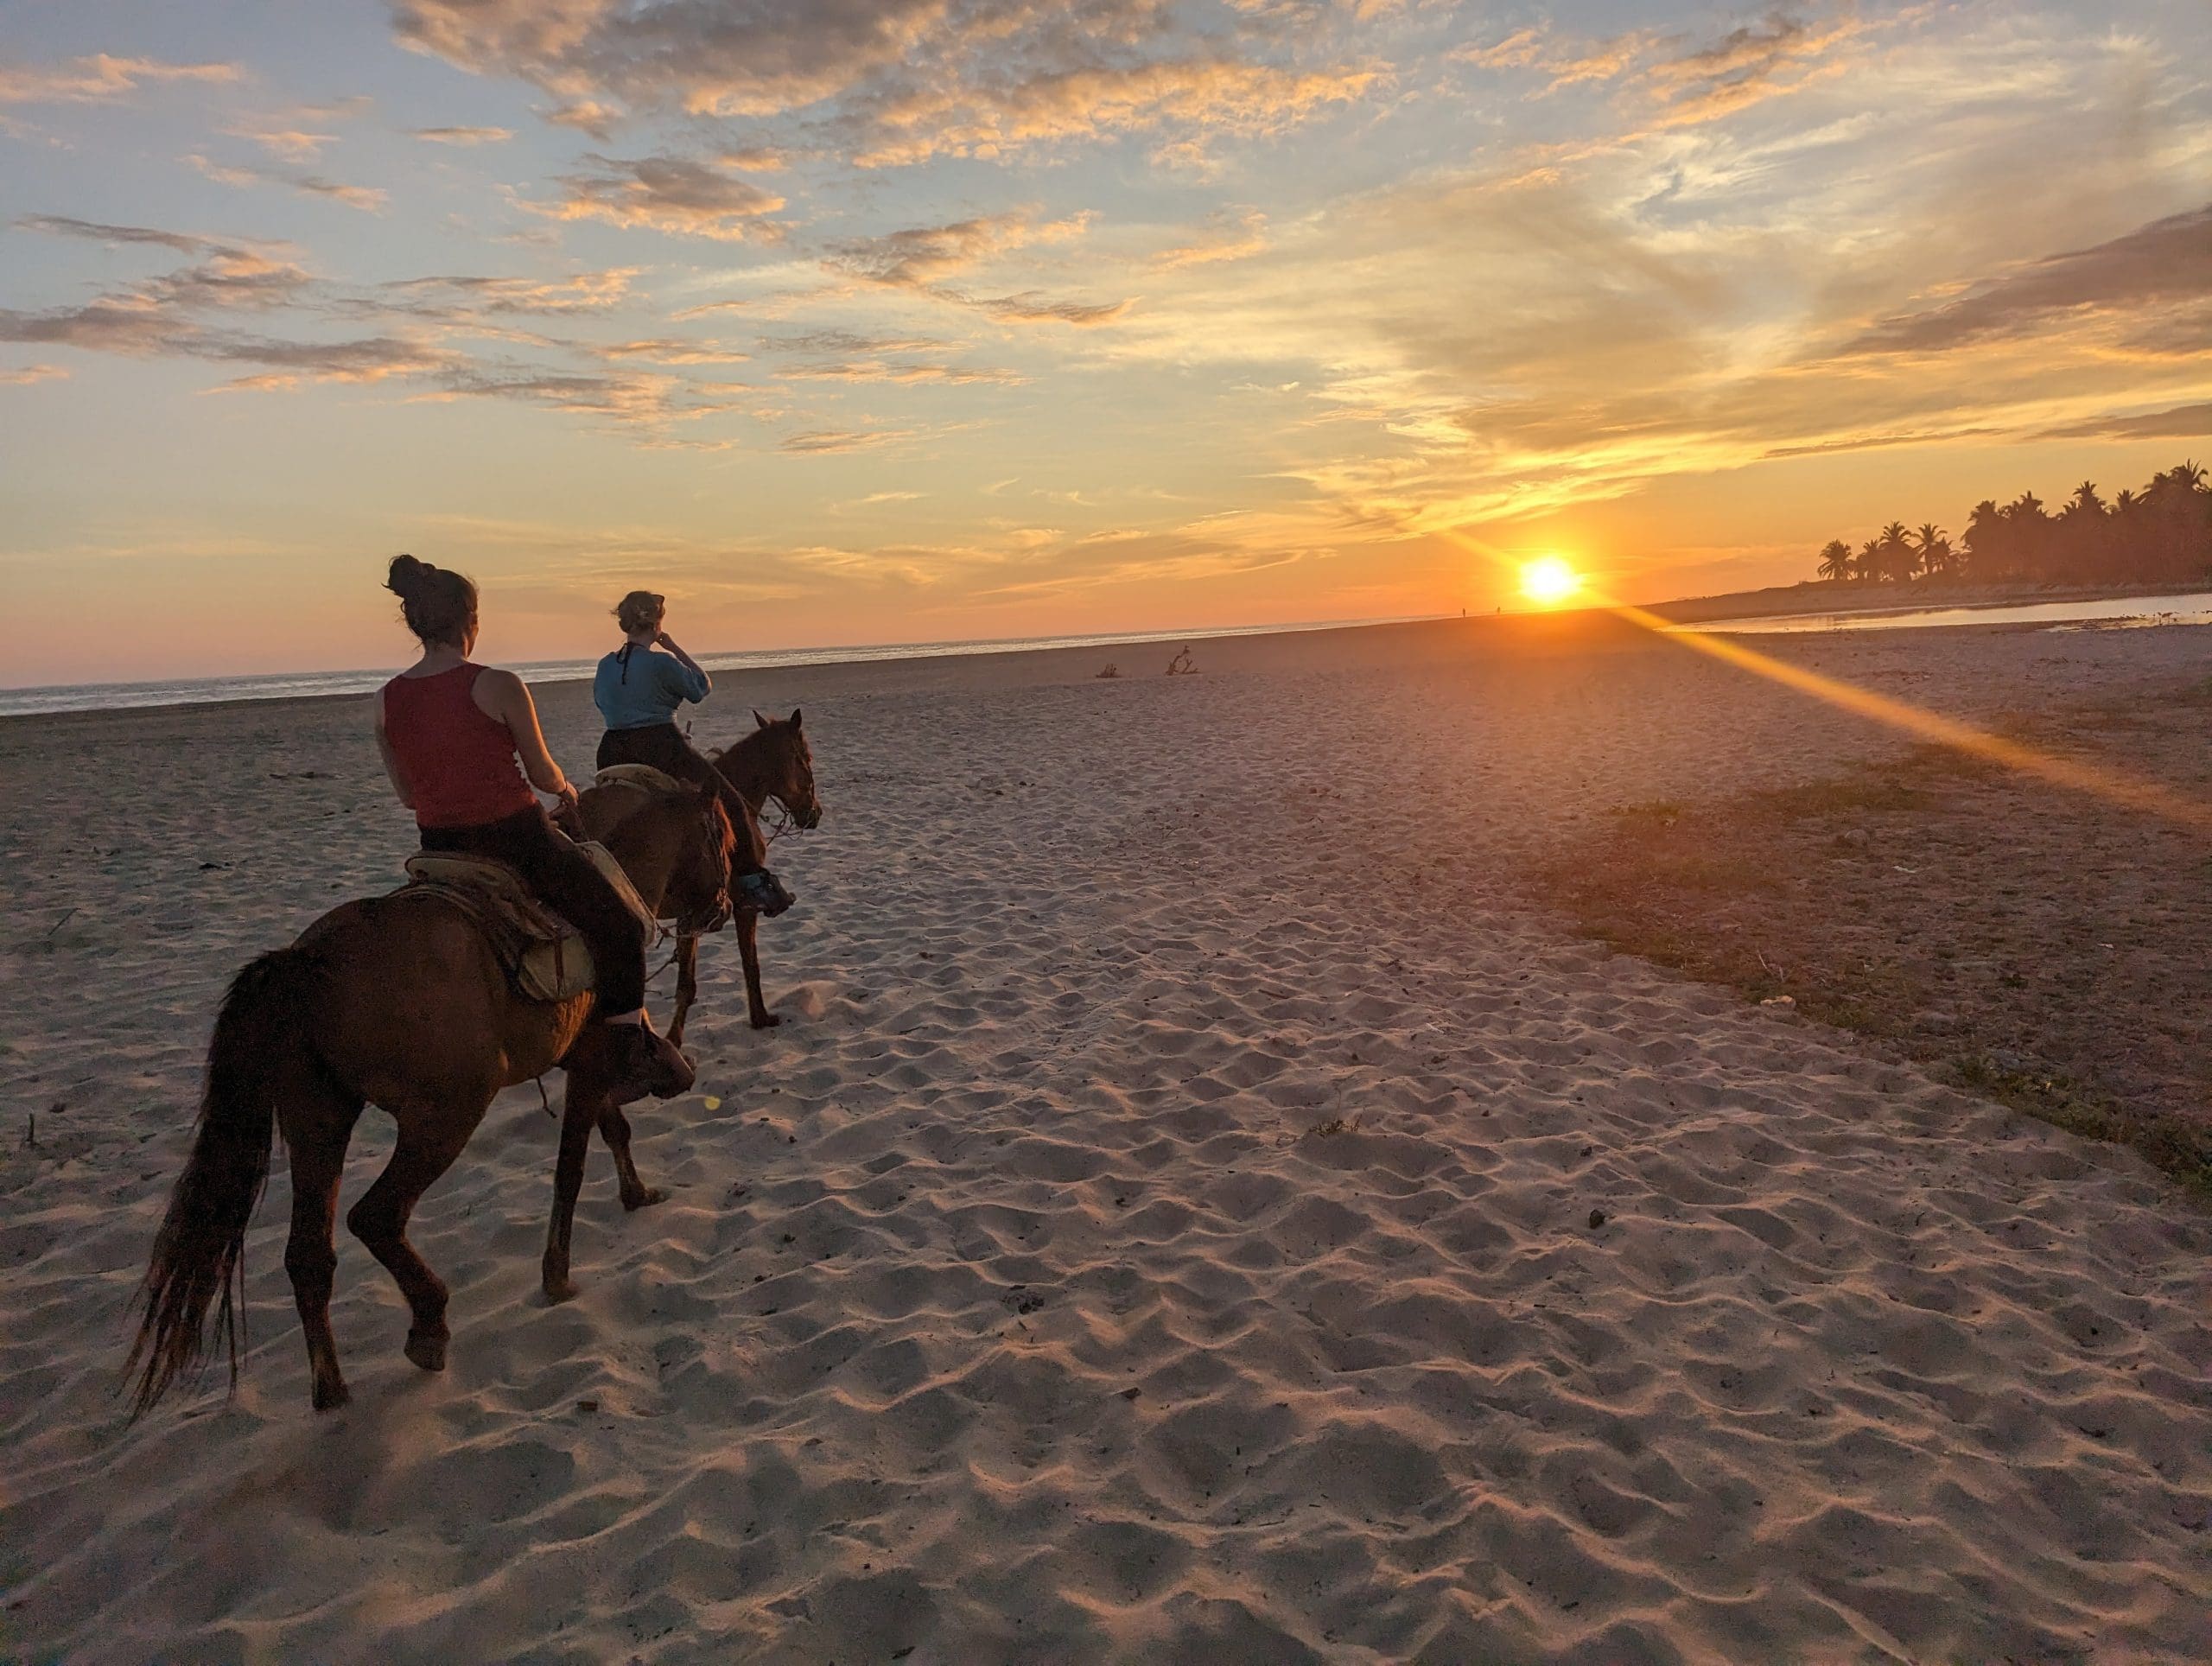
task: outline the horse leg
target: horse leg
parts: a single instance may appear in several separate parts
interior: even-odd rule
[[[622,1109],[609,1099],[599,1114],[598,1127],[614,1160],[621,1201],[626,1211],[632,1211],[664,1201],[667,1194],[660,1189],[643,1185],[631,1153],[631,1129]]]
[[[668,1035],[671,1044],[680,1047],[689,1012],[696,1000],[697,990],[698,936],[687,933],[679,937],[677,954],[678,976],[676,1009]]]
[[[757,941],[758,912],[741,909],[735,919],[745,980],[751,1026],[758,1030],[780,1025],[780,1017],[769,1012],[763,995]]]
[[[279,1118],[289,1155],[292,1201],[290,1228],[284,1257],[306,1342],[312,1377],[312,1404],[318,1411],[344,1406],[350,1397],[338,1359],[328,1311],[336,1262],[333,1237],[345,1152],[364,1102],[321,1082],[295,1086],[280,1106]]]
[[[482,1119],[490,1100],[486,1097],[469,1102],[449,1102],[401,1116],[397,1145],[384,1173],[347,1214],[347,1225],[395,1279],[410,1306],[413,1319],[404,1350],[408,1358],[426,1370],[442,1370],[445,1367],[449,1333],[445,1317],[449,1295],[446,1286],[406,1239],[406,1228],[419,1197],[452,1166]]]
[[[565,1092],[561,1138],[555,1177],[555,1199],[542,1266],[542,1288],[550,1305],[572,1300],[577,1292],[569,1275],[574,1208],[580,1191],[591,1131],[613,1103],[608,1086],[594,1071],[571,1067]]]

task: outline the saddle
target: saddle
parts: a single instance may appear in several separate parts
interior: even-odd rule
[[[390,895],[435,897],[458,910],[479,928],[518,994],[530,1000],[556,1002],[588,993],[595,988],[595,972],[586,942],[567,920],[530,892],[519,872],[503,862],[472,855],[423,852],[410,857],[404,865],[410,882]],[[595,865],[652,936],[657,928],[652,914],[611,853],[601,844],[586,842],[576,847]]]
[[[654,797],[668,794],[687,795],[693,791],[684,783],[652,766],[635,763],[613,765],[596,773],[593,785],[595,789],[607,789],[613,796],[614,813],[607,826],[616,825]]]

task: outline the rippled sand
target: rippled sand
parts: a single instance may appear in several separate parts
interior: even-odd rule
[[[638,1114],[639,1163],[671,1200],[626,1217],[595,1149],[577,1224],[578,1301],[548,1310],[536,1288],[556,1133],[531,1088],[509,1092],[416,1217],[416,1243],[453,1287],[451,1370],[426,1377],[399,1355],[405,1311],[385,1275],[342,1232],[334,1320],[354,1402],[317,1417],[280,1260],[288,1192],[281,1159],[248,1248],[254,1348],[235,1401],[214,1380],[127,1429],[112,1392],[131,1291],[187,1138],[212,1006],[230,971],[341,897],[386,886],[410,842],[352,699],[0,724],[6,875],[0,972],[0,1656],[77,1660],[1173,1660],[2170,1659],[2212,1657],[2212,1233],[2204,1213],[2136,1159],[2016,1118],[1816,1030],[1571,941],[1521,900],[1528,862],[1607,805],[1818,774],[1885,740],[1671,645],[1580,626],[1477,623],[1200,645],[1201,677],[1171,681],[1125,650],[1121,681],[1095,682],[1096,652],[728,677],[700,733],[734,739],[747,704],[805,705],[830,817],[774,852],[801,905],[761,934],[778,1031],[748,1029],[732,944],[708,945],[696,1094]],[[1763,641],[1761,646],[1949,711],[1985,711],[2172,675],[2205,653],[2188,630],[2060,637],[1992,631]],[[556,751],[581,767],[594,740],[581,688],[543,692]],[[374,1114],[357,1136],[348,1199],[389,1147]]]

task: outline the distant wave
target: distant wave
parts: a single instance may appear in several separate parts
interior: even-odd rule
[[[0,716],[357,694],[378,689],[398,667],[150,682],[0,689]],[[702,654],[699,662],[709,670],[760,669],[938,658],[1297,633],[1411,621],[1405,619],[1374,619],[1184,630],[1086,634],[1008,639],[761,650]],[[532,683],[588,679],[597,664],[594,658],[537,662],[512,666]]]

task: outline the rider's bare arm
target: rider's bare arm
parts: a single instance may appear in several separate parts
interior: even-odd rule
[[[535,706],[526,684],[512,672],[488,668],[478,678],[474,691],[480,705],[505,725],[513,737],[527,779],[540,792],[565,799],[574,797],[575,791],[546,747]]]
[[[376,701],[375,732],[378,750],[387,775],[400,804],[407,809],[414,809],[414,798],[410,789],[399,766],[386,733],[383,693],[378,690]]]

